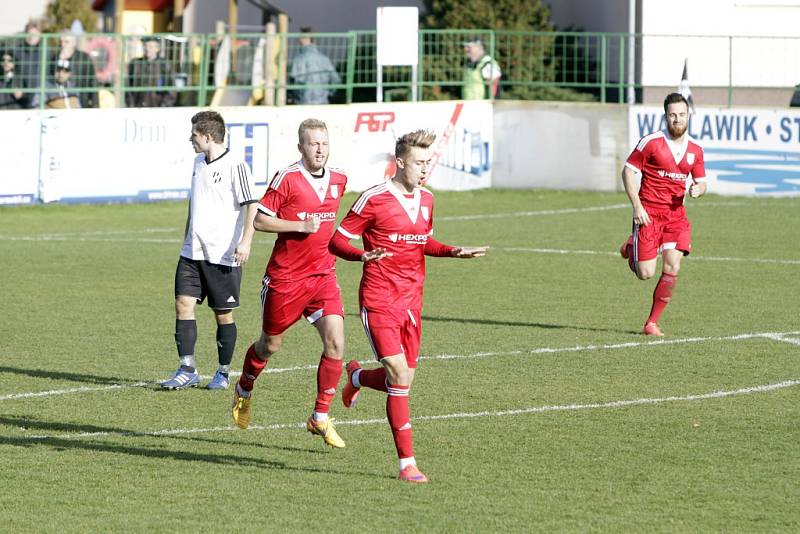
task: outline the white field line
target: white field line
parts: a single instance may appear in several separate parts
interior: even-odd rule
[[[544,210],[504,213],[451,216],[437,217],[436,221],[458,221],[477,220],[539,216],[583,213],[613,210],[625,208],[630,208],[630,204],[612,204],[614,205],[578,208],[568,208],[549,210]]]
[[[151,228],[136,230],[111,230],[103,231],[50,233],[22,236],[4,235],[0,233],[0,240],[15,241],[109,241],[103,237],[127,235],[162,233],[180,233],[182,228],[174,227],[172,228]],[[527,211],[504,213],[497,213],[438,217],[437,221],[458,221],[524,217],[557,215],[595,212],[631,208],[629,203],[620,203],[603,206]],[[752,204],[744,202],[733,202],[718,201],[694,204],[697,206],[713,207],[718,206],[748,206]],[[178,242],[183,240],[159,240],[133,239],[113,239],[118,241],[153,242],[157,243],[168,242]]]
[[[796,341],[786,337],[800,335],[800,330],[795,332],[761,333],[750,333],[716,337],[695,337],[670,340],[661,339],[649,341],[594,345],[581,345],[572,347],[540,348],[524,350],[489,352],[481,352],[469,354],[447,354],[427,356],[421,356],[420,360],[447,360],[509,356],[570,353],[604,350],[612,350],[656,346],[699,343],[713,341],[736,341],[759,338],[791,343]],[[141,381],[136,383],[126,384],[117,384],[105,386],[83,387],[36,392],[11,394],[0,396],[0,401],[45,397],[71,394],[109,391],[127,388],[156,386],[158,381]],[[283,368],[267,368],[266,373],[274,374],[317,369],[317,364],[306,365]],[[241,372],[232,372],[231,377],[239,376]],[[374,360],[365,360],[360,363],[374,363]],[[211,377],[201,376],[201,379],[207,379]]]
[[[551,405],[496,411],[466,412],[432,415],[413,416],[414,422],[512,416],[560,411],[569,411],[603,409],[615,409],[635,406],[652,405],[679,402],[688,402],[770,392],[800,385],[800,380],[787,380],[781,382],[726,391],[716,391],[700,394],[654,398],[643,398],[613,401],[602,403]],[[140,437],[239,431],[236,426],[186,429],[168,429],[146,432],[120,432],[108,431],[55,435],[39,435],[25,436],[31,439],[76,439],[109,436],[125,436]],[[302,428],[304,423],[281,423],[269,425],[251,425],[248,430],[252,431],[263,430],[277,430]],[[386,424],[386,418],[362,420],[337,420],[338,425],[363,425]]]
[[[560,249],[542,248],[507,247],[499,249],[508,252],[522,252],[546,254],[573,255],[586,255],[609,256],[619,257],[619,252],[601,251]],[[786,259],[745,258],[729,257],[695,256],[691,256],[692,261],[698,260],[703,261],[732,262],[769,264],[790,265],[800,265],[800,260]]]
[[[795,334],[793,333],[788,333],[786,334],[771,334],[764,337],[777,341],[784,342],[800,346],[800,339],[789,337],[787,337]]]
[[[622,209],[633,209],[629,203],[621,203],[611,205],[590,207],[557,209],[488,214],[482,214],[458,216],[449,216],[437,217],[436,221],[460,221],[523,217],[586,213]],[[731,201],[711,201],[713,202],[693,203],[689,209],[696,207],[733,207],[752,206],[752,203]]]

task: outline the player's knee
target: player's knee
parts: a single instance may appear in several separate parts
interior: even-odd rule
[[[653,277],[654,273],[654,271],[649,269],[643,269],[639,268],[641,269],[637,269],[636,273],[637,277],[641,280],[647,280]]]
[[[410,369],[406,368],[394,368],[390,370],[387,370],[387,377],[389,381],[393,384],[404,385],[410,385],[411,377]]]
[[[194,314],[195,300],[193,299],[178,297],[175,301],[175,305],[176,315],[177,319],[182,320],[189,320],[194,318]]]
[[[327,336],[323,343],[324,347],[324,353],[328,356],[335,359],[342,359],[344,352],[344,335]]]
[[[279,350],[282,344],[282,337],[275,337],[262,335],[262,336],[254,345],[256,356],[262,360],[266,360]]]

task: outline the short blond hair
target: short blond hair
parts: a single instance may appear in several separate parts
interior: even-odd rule
[[[298,141],[301,145],[303,142],[303,134],[308,130],[321,130],[327,132],[327,126],[325,122],[321,120],[313,118],[309,118],[303,121],[302,121],[298,129]]]
[[[411,148],[415,147],[427,149],[431,146],[436,138],[436,134],[429,130],[422,129],[405,134],[397,140],[395,150],[395,157],[400,158],[407,155]]]

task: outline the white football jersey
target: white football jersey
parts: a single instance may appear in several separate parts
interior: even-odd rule
[[[192,178],[189,223],[183,246],[179,255],[194,260],[205,260],[211,263],[230,266],[236,265],[233,254],[243,234],[246,205],[258,201],[254,196],[255,184],[249,166],[226,150],[219,158],[207,163],[202,153],[195,159]]]

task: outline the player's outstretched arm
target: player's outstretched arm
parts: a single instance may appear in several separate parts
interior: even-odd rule
[[[485,256],[486,252],[489,248],[488,246],[482,246],[478,247],[454,247],[452,252],[452,256],[456,258],[466,258],[464,259],[475,258]]]

